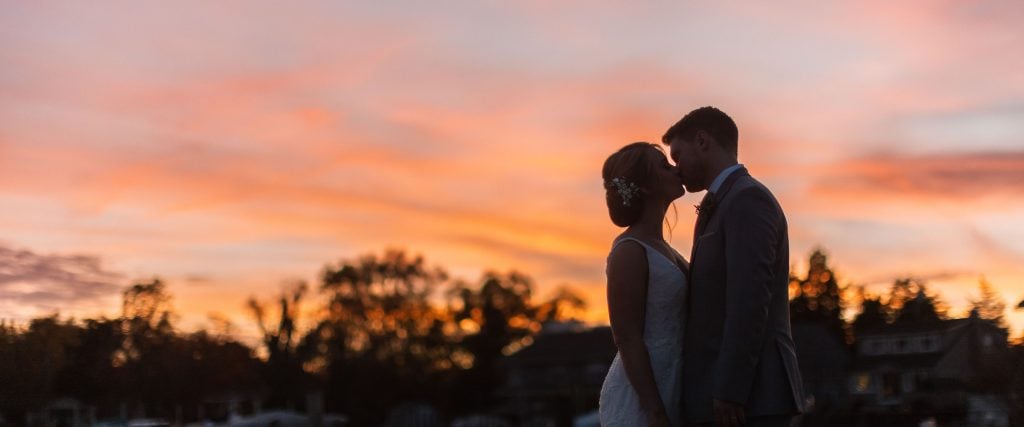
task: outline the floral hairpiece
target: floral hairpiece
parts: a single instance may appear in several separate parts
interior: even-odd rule
[[[615,186],[624,206],[630,206],[631,202],[640,192],[639,187],[634,183],[628,181],[623,177],[616,177],[611,180],[611,183]]]

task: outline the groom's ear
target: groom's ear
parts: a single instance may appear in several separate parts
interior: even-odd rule
[[[695,136],[695,140],[697,147],[700,151],[706,151],[711,148],[714,143],[713,139],[706,131],[702,130],[698,130]]]

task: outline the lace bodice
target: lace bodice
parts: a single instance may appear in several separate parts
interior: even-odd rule
[[[645,309],[644,341],[647,347],[659,392],[673,426],[682,425],[681,401],[682,382],[681,373],[682,339],[686,290],[686,276],[678,264],[644,242],[631,237],[623,237],[615,241],[612,251],[625,240],[632,240],[642,245],[645,249],[648,267],[647,295]],[[617,353],[606,377],[601,392],[599,412],[602,426],[622,426],[645,425],[646,421],[635,392],[627,377]]]

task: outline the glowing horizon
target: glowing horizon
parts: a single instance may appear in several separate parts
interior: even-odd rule
[[[252,324],[243,307],[250,294],[266,298],[298,278],[313,283],[324,264],[400,246],[472,282],[486,269],[523,271],[535,279],[541,296],[566,283],[589,297],[588,321],[606,322],[602,269],[609,242],[619,230],[607,220],[599,174],[605,156],[632,140],[658,141],[664,130],[692,108],[713,103],[734,117],[740,128],[741,161],[776,193],[790,220],[792,262],[799,271],[813,247],[825,247],[841,281],[881,290],[899,276],[923,276],[960,315],[983,275],[1003,296],[1013,336],[1024,334],[1024,311],[1014,310],[1024,289],[1024,85],[1024,57],[1008,55],[1024,42],[1017,25],[1024,16],[1024,4],[872,1],[853,5],[812,2],[664,5],[558,3],[468,4],[439,7],[413,3],[382,5],[311,2],[295,8],[272,3],[160,5],[128,2],[52,5],[21,3],[3,5],[0,17],[0,94],[0,269],[0,318],[24,319],[58,310],[68,315],[116,314],[122,287],[157,275],[167,281],[185,326],[203,326],[208,312],[218,311],[241,326]],[[680,199],[672,244],[688,255],[697,194]]]

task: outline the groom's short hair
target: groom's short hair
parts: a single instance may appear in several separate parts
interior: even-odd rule
[[[698,131],[703,130],[713,138],[723,148],[734,155],[738,153],[738,129],[734,121],[727,114],[712,106],[706,106],[693,110],[668,129],[662,138],[663,144],[670,144],[673,138],[680,137],[686,139],[694,137]]]

